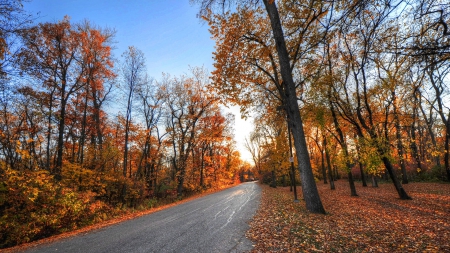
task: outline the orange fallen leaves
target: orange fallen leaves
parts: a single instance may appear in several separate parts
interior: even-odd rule
[[[267,186],[263,186],[261,205],[250,224],[251,228],[247,233],[247,237],[255,242],[254,252],[450,252],[450,184],[428,183],[414,183],[403,186],[414,200],[399,200],[392,184],[380,184],[379,188],[357,186],[359,197],[350,197],[348,182],[341,180],[336,182],[336,191],[329,190],[329,185],[318,183],[319,192],[328,215],[309,214],[305,209],[304,202],[294,203],[292,194],[288,187],[274,189]]]

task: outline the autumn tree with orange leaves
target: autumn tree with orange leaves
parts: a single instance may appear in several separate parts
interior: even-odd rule
[[[441,170],[435,132],[443,133],[431,118],[446,109],[439,103],[442,89],[432,87],[443,87],[432,83],[447,76],[444,65],[448,56],[448,38],[447,29],[448,5],[419,1],[407,4],[403,1],[374,2],[312,1],[301,4],[294,1],[246,1],[206,0],[197,2],[201,4],[201,12],[209,24],[216,43],[214,81],[214,88],[226,96],[226,101],[241,105],[241,111],[248,112],[262,104],[273,107],[280,106],[289,109],[289,122],[297,124],[296,145],[296,152],[302,153],[305,147],[320,147],[310,144],[307,135],[317,128],[339,145],[332,155],[336,158],[334,166],[344,170],[349,180],[352,195],[357,195],[352,178],[355,166],[359,168],[358,175],[366,186],[365,177],[369,173],[375,184],[378,177],[386,175],[391,179],[401,199],[410,199],[397,177],[407,184],[409,177],[421,176],[424,170]],[[302,120],[291,115],[298,107],[302,118],[308,116],[309,112],[325,112],[328,120],[325,126],[319,121],[303,121],[304,133],[298,125]],[[427,84],[436,94],[435,99],[420,88]],[[440,140],[445,163],[448,159],[445,146],[448,142]],[[311,159],[298,156],[300,167],[310,170],[310,166],[300,163]],[[446,115],[441,114],[440,127],[447,125]],[[279,101],[278,105],[271,103],[267,96],[272,96]],[[423,61],[426,55],[436,57],[435,61]],[[432,68],[433,75],[424,76],[428,68]],[[436,161],[436,169],[430,163],[431,159]],[[225,10],[233,5],[234,12]],[[399,30],[403,26],[411,30]],[[426,124],[420,123],[423,116]],[[306,137],[305,143],[298,142]],[[314,107],[315,102],[322,107]],[[306,200],[307,207],[312,202]],[[396,171],[398,165],[401,172]]]
[[[243,1],[241,5],[238,4],[236,13],[213,14],[211,9],[218,5],[223,7],[229,1],[200,1],[202,12],[210,24],[212,33],[217,42],[216,62],[214,75],[216,87],[220,92],[228,97],[230,102],[240,104],[245,109],[253,101],[245,95],[258,90],[264,93],[258,93],[264,98],[266,92],[276,97],[288,116],[290,128],[294,137],[294,144],[304,192],[304,197],[308,210],[317,213],[325,213],[318,194],[310,162],[301,115],[298,106],[298,98],[301,94],[301,87],[309,74],[303,75],[296,66],[308,60],[305,56],[317,45],[323,35],[319,31],[321,19],[325,18],[327,11],[332,6],[318,1],[311,1],[303,6],[290,2],[280,2],[280,6],[274,1],[264,1],[262,7],[249,1]],[[281,23],[284,17],[295,16],[287,26],[283,27]],[[285,33],[291,35],[288,41],[285,37]]]

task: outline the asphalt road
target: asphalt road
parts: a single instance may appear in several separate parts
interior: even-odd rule
[[[213,252],[244,252],[252,249],[252,243],[244,236],[249,227],[247,223],[257,210],[260,198],[260,188],[255,182],[249,182],[174,207],[87,233],[45,245],[40,245],[27,250],[26,252],[118,252]]]

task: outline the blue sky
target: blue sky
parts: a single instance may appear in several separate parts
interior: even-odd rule
[[[114,55],[118,59],[128,46],[134,46],[143,51],[146,58],[148,74],[156,79],[160,79],[162,71],[176,76],[188,72],[190,66],[204,66],[211,71],[213,62],[212,55],[214,48],[214,43],[208,31],[208,25],[196,17],[198,6],[191,5],[188,0],[164,0],[160,1],[152,0],[117,1],[93,0],[33,0],[24,4],[24,9],[34,14],[40,13],[37,22],[56,22],[63,19],[66,14],[70,17],[72,23],[77,23],[86,19],[99,26],[112,28],[116,30]]]
[[[196,67],[204,66],[209,72],[213,70],[212,52],[214,51],[214,43],[208,30],[208,25],[197,17],[198,6],[190,4],[189,0],[89,0],[33,0],[24,3],[24,10],[38,17],[36,22],[56,22],[63,19],[65,15],[69,16],[72,23],[77,23],[87,19],[93,24],[104,28],[108,27],[116,30],[114,49],[113,53],[115,58],[119,59],[122,53],[126,51],[128,46],[134,46],[143,51],[146,59],[147,71],[150,76],[157,80],[161,78],[163,72],[175,76],[189,73],[189,66]],[[251,162],[251,157],[244,147],[244,139],[253,128],[249,121],[245,121],[240,118],[239,110],[235,108],[231,111],[236,115],[235,136],[237,147],[243,159]]]

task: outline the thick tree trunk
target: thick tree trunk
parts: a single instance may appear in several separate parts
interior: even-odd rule
[[[347,164],[348,169],[349,167],[348,175],[349,183],[351,192],[351,196],[358,196],[357,194],[355,185],[353,177],[351,170],[350,164]]]
[[[289,56],[287,50],[282,27],[275,1],[263,0],[267,12],[271,22],[271,25],[279,60],[281,74],[284,86],[283,102],[285,103],[285,107],[290,120],[289,121],[294,138],[294,143],[296,150],[299,168],[301,176],[303,192],[303,196],[306,204],[306,207],[310,212],[326,214],[325,213],[317,188],[314,178],[307,148],[300,112],[298,106],[295,85],[292,75]]]
[[[401,199],[409,200],[411,199],[406,192],[398,180],[395,174],[394,169],[392,165],[387,157],[383,157],[382,160],[396,189]]]

